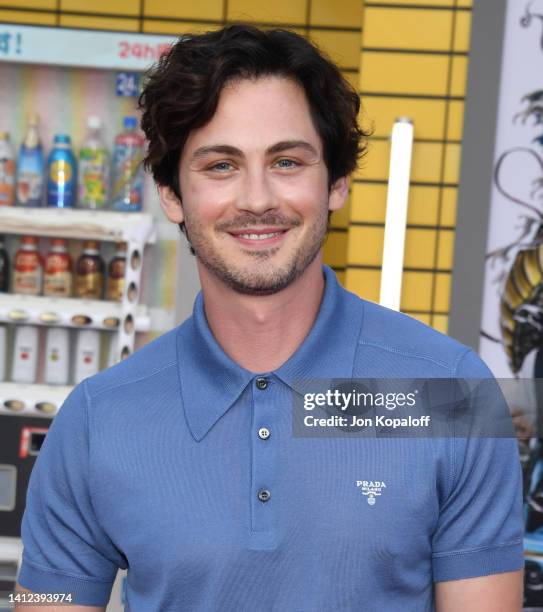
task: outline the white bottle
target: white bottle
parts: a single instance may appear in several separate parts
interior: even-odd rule
[[[15,331],[14,348],[12,370],[12,378],[13,382],[24,383],[34,383],[36,380],[38,356],[38,342],[39,344],[38,328],[34,326],[21,325],[16,327]]]
[[[52,327],[47,329],[46,336],[45,361],[45,372],[44,377],[45,383],[50,384],[67,385],[69,378],[69,329]]]
[[[5,326],[1,325],[0,328],[0,381],[5,381],[6,377],[6,351],[7,347],[6,336],[7,331]]]
[[[93,330],[82,330],[77,333],[74,366],[74,383],[78,384],[84,379],[97,373],[99,369],[100,353],[100,332]]]

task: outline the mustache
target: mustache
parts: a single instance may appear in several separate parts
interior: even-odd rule
[[[261,216],[262,217],[256,217],[253,215],[242,215],[229,221],[217,224],[216,229],[223,231],[236,230],[244,229],[246,227],[256,228],[260,226],[263,227],[277,226],[286,227],[295,227],[301,224],[300,220],[286,217],[282,215],[278,215],[275,213]]]

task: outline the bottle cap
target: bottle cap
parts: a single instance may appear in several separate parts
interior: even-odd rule
[[[102,123],[100,118],[96,116],[92,115],[87,118],[87,127],[92,130],[95,130],[101,128]]]
[[[130,116],[126,116],[124,119],[124,128],[131,129],[135,129],[138,125],[138,121],[136,117]]]
[[[126,253],[127,251],[127,243],[125,242],[117,242],[116,245],[116,251],[119,252]]]
[[[83,247],[84,250],[98,250],[99,246],[97,241],[91,240],[89,240],[84,242]]]
[[[54,143],[57,144],[70,144],[71,142],[70,136],[65,134],[58,134],[54,136]]]
[[[24,244],[33,245],[37,245],[38,241],[36,237],[32,236],[22,236],[21,238],[21,242],[24,246]]]
[[[28,124],[30,125],[37,126],[39,123],[39,115],[36,113],[30,113],[28,116]]]
[[[52,238],[51,245],[54,247],[66,247],[66,239],[62,238],[54,238],[53,240]]]

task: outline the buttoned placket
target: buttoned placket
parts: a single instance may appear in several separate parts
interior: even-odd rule
[[[276,494],[277,474],[277,454],[278,436],[273,434],[278,430],[279,419],[278,392],[278,381],[272,376],[268,374],[256,376],[252,382],[252,395],[251,454],[251,512],[250,545],[251,549],[266,549],[275,548],[277,541],[277,505],[279,501]]]

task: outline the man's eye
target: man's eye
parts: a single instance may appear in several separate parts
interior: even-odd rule
[[[226,162],[220,162],[210,167],[209,170],[216,170],[220,172],[223,171],[227,171],[231,169],[232,167],[230,163]]]
[[[300,165],[299,163],[294,161],[295,160],[287,159],[282,159],[277,162],[277,164],[281,166],[279,167],[286,168],[292,168]]]

